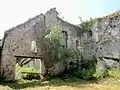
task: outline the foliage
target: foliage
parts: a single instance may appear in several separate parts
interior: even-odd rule
[[[108,76],[112,77],[113,78],[119,78],[120,80],[120,69],[113,68],[111,69],[106,70],[108,71]]]
[[[84,32],[89,31],[90,31],[93,26],[94,22],[95,24],[96,19],[94,19],[90,18],[90,20],[82,21],[82,24],[81,22],[80,26],[83,30]]]
[[[103,69],[102,66],[103,68],[103,64],[100,59],[99,61],[97,61],[96,67],[96,71],[93,75],[93,77],[97,80],[101,79],[107,76],[108,76],[107,69]],[[102,68],[102,69],[101,70],[101,68]]]
[[[106,77],[110,77],[108,76],[116,78],[120,78],[120,69],[106,69],[103,73],[98,70],[98,68],[97,63],[98,63],[96,59],[92,60],[82,60],[83,65],[82,63],[80,67],[81,68],[76,69],[73,73],[72,76],[82,79],[87,80],[94,80],[92,79],[97,80],[98,80],[102,79]]]
[[[69,60],[80,59],[81,58],[81,54],[80,51],[72,48],[67,48],[63,49],[65,48],[60,48],[59,51],[59,58],[63,60]]]
[[[71,60],[76,59],[80,60],[78,59],[81,58],[81,54],[79,50],[72,48],[63,48],[61,43],[62,35],[62,29],[60,27],[56,26],[51,28],[50,27],[50,32],[45,36],[50,42],[51,46],[52,44],[51,50],[52,50],[51,52],[54,58],[54,59],[63,60]],[[101,74],[102,73],[98,71],[100,70],[96,70],[98,69],[97,66],[97,62],[96,58],[93,58],[93,60],[81,60],[81,64],[82,63],[80,67],[81,68],[72,69],[75,70],[71,73],[70,73],[72,77],[75,77],[87,80],[94,79],[96,79],[97,80],[102,78],[108,76],[108,72],[106,69],[105,72]],[[91,20],[92,21],[88,21],[83,24],[83,25],[87,25],[86,30],[89,30],[92,26],[94,22]]]
[[[108,76],[108,73],[106,69],[104,72],[105,73],[98,72],[96,71],[93,75],[94,79],[96,80],[103,79],[103,78]]]
[[[56,26],[51,28],[50,29],[50,33],[45,36],[50,42],[52,46],[52,52],[50,53],[54,53],[52,54],[54,58],[55,57],[54,59],[63,60],[69,60],[78,59],[78,61],[81,57],[81,54],[79,50],[72,48],[63,48],[61,44],[62,34],[62,29],[60,27]],[[72,72],[74,73],[70,74],[74,77],[77,77],[78,79],[78,77],[86,80],[87,78],[87,80],[93,78],[93,73],[94,75],[96,68],[95,70],[96,59],[94,60],[82,60],[83,66],[82,68],[79,68]]]
[[[62,37],[62,28],[58,26],[55,26],[50,28],[49,26],[49,28],[50,32],[45,36],[46,39],[50,41],[51,49],[51,51],[50,51],[53,58],[54,60],[58,59],[56,60],[66,60],[73,59],[81,55],[79,54],[81,53],[77,52],[79,51],[73,48],[64,48],[62,44],[61,45]]]
[[[55,26],[55,27],[48,28],[51,30],[50,33],[45,36],[45,37],[49,39],[51,43],[58,44],[60,44],[60,40],[62,39],[62,30],[59,26]]]
[[[39,72],[36,68],[32,67],[25,67],[24,65],[21,69],[21,73],[22,73],[21,77],[24,79],[29,79],[30,80],[35,79],[39,79],[40,78],[39,73]]]
[[[94,76],[93,76],[96,71],[96,63],[97,63],[95,59],[93,60],[82,60],[81,68],[77,68],[73,73],[72,76],[82,79],[86,80],[90,80],[94,78]]]
[[[20,71],[23,73],[39,73],[39,71],[34,67],[28,67],[24,66],[20,68],[22,69]]]
[[[102,75],[99,71],[99,74],[97,71],[94,75],[94,77],[97,79],[101,79],[105,77],[111,77],[116,79],[120,79],[120,69],[114,68],[109,68],[111,69],[106,69]]]
[[[92,76],[93,72],[92,69],[88,69],[82,68],[84,69],[78,69],[72,74],[74,77],[86,80],[92,79],[94,77]]]
[[[29,80],[33,79],[37,79],[41,76],[39,76],[39,72],[36,68],[32,67],[22,66],[24,67],[22,67],[17,64],[16,65],[16,79],[31,79]]]

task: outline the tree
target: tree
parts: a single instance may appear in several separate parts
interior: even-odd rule
[[[79,51],[73,48],[63,48],[63,45],[61,44],[62,36],[63,32],[62,34],[62,28],[58,26],[55,26],[48,29],[50,29],[50,32],[44,37],[49,40],[51,47],[51,54],[53,58],[54,59],[63,60],[67,60],[74,59],[79,56],[81,55],[77,55],[81,53],[79,52],[77,52]]]

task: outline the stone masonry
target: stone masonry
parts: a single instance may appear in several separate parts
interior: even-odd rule
[[[115,15],[107,16],[102,18],[98,18],[93,26],[91,30],[92,34],[93,35],[89,35],[89,32],[84,33],[81,38],[80,40],[82,48],[84,52],[83,53],[84,57],[90,58],[94,56],[98,58],[98,63],[102,65],[99,65],[100,72],[105,70],[105,68],[120,68],[120,62],[119,64],[120,58],[120,15],[118,14],[119,15]]]
[[[51,68],[55,70],[52,70],[52,74],[56,74],[64,70],[65,67],[64,66],[62,62],[51,61],[49,55],[50,52],[48,53],[45,46],[47,44],[45,44],[46,42],[44,36],[45,36],[46,26],[52,26],[59,25],[62,29],[63,31],[67,32],[68,37],[67,42],[69,44],[67,44],[69,48],[74,46],[76,45],[75,43],[78,38],[80,29],[79,27],[71,24],[67,22],[62,20],[62,19],[58,17],[58,13],[55,8],[52,8],[44,14],[41,14],[19,25],[10,29],[5,32],[3,40],[1,58],[1,62],[0,67],[1,71],[4,70],[4,75],[5,73],[6,80],[14,80],[15,78],[15,69],[16,61],[17,57],[21,57],[26,58],[24,57],[33,58],[38,58],[41,60],[42,70],[44,70],[40,73],[45,74],[46,70],[49,71],[51,70]],[[61,69],[61,65],[63,66]],[[33,48],[31,47],[36,46]]]

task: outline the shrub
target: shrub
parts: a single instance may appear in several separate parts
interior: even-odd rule
[[[90,18],[90,20],[82,21],[80,25],[80,27],[85,31],[83,32],[90,31],[96,21],[96,19],[94,19]]]
[[[106,69],[102,75],[100,72],[97,72],[93,75],[96,80],[101,79],[105,77],[110,77],[118,79],[120,79],[120,69],[114,68],[109,68],[111,69]]]
[[[106,70],[108,71],[108,76],[114,78],[119,78],[120,80],[120,69],[113,68],[111,69]]]
[[[99,59],[99,62],[98,60],[95,68],[96,68],[96,71],[93,75],[94,79],[98,80],[103,78],[109,75],[108,74],[106,67],[104,67],[103,62],[102,63]]]
[[[75,57],[80,58],[80,54],[81,54],[78,49],[77,51],[75,48],[66,48],[62,47],[65,45],[62,45],[63,36],[62,29],[60,26],[51,26],[53,27],[49,27],[49,31],[51,32],[47,33],[48,34],[44,37],[49,41],[49,46],[51,47],[47,50],[51,50],[49,51],[51,56],[54,60],[65,60],[63,61],[68,60],[74,59],[77,58]]]
[[[86,80],[90,80],[94,78],[94,76],[93,76],[96,71],[96,59],[92,60],[83,60],[80,68],[77,68],[72,74],[73,77],[75,77]]]
[[[94,79],[97,80],[101,79],[108,76],[108,71],[106,69],[102,75],[101,73],[96,71],[93,75]]]
[[[84,69],[78,69],[74,72],[73,72],[72,76],[78,78],[86,80],[89,80],[93,78],[93,70],[92,69],[88,69],[82,68]]]

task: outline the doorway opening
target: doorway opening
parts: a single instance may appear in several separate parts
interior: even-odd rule
[[[15,74],[15,78],[16,80],[19,79],[31,79],[29,80],[34,79],[40,79],[41,77],[42,74],[43,76],[44,72],[44,62],[42,61],[42,57],[37,57],[33,56],[35,57],[27,56],[15,56],[16,60]]]

